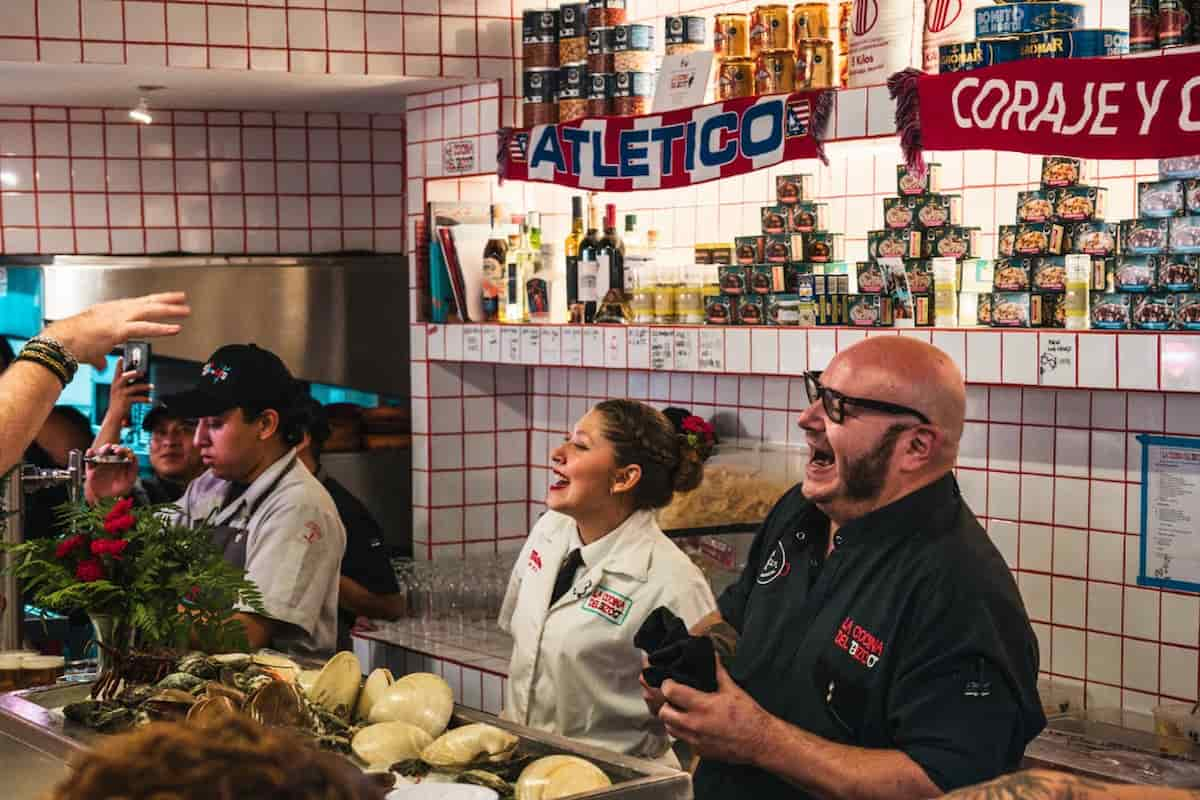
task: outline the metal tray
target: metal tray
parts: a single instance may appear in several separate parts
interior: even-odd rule
[[[51,710],[88,698],[91,683],[75,683],[46,688],[24,690],[0,695],[0,762],[5,765],[6,800],[23,800],[41,797],[67,773],[67,764],[73,755],[87,749],[105,735],[66,720]],[[538,755],[567,754],[584,757],[599,766],[614,782],[611,788],[578,795],[589,800],[690,800],[693,796],[690,775],[651,762],[583,745],[567,738],[534,730],[479,711],[456,706],[450,726],[482,722],[510,731],[521,738],[520,750]]]

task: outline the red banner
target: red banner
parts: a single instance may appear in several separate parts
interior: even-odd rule
[[[1028,59],[965,72],[929,75],[910,70],[894,75],[888,84],[897,103],[897,128],[910,163],[919,163],[921,150],[950,151],[984,149],[1093,158],[1126,159],[1173,157],[1200,154],[1200,52],[1165,55],[1082,59]]]
[[[611,192],[680,187],[750,172],[794,159],[824,158],[820,140],[831,113],[833,93],[829,91],[807,91],[730,100],[707,105],[641,116],[589,118],[568,123],[500,130],[498,173],[502,179],[552,183],[569,187]]]

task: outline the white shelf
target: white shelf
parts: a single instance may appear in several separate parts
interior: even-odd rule
[[[1005,330],[989,329],[895,329],[681,326],[466,325],[417,323],[413,327],[413,358],[419,360],[522,365],[797,376],[809,369],[823,369],[837,352],[868,336],[905,335],[921,338],[945,350],[963,371],[968,383],[1200,393],[1200,334],[1129,331]]]

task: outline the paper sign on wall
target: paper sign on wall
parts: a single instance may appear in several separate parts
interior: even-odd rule
[[[474,139],[459,139],[445,142],[443,150],[443,171],[445,175],[456,175],[469,174],[477,172],[476,145]]]
[[[1178,437],[1138,435],[1142,447],[1141,470],[1142,491],[1140,539],[1140,566],[1138,584],[1179,590],[1200,591],[1200,538],[1196,535],[1200,527],[1200,439]]]
[[[663,58],[659,70],[653,105],[653,112],[657,113],[700,105],[704,103],[710,76],[712,71],[713,51],[701,51],[692,53],[668,55]]]

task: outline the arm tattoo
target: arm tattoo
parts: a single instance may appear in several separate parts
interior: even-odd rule
[[[1011,774],[985,784],[964,788],[946,796],[955,800],[1105,800],[1113,796],[1108,785],[1082,776],[1060,773],[1050,773],[1033,771]]]

